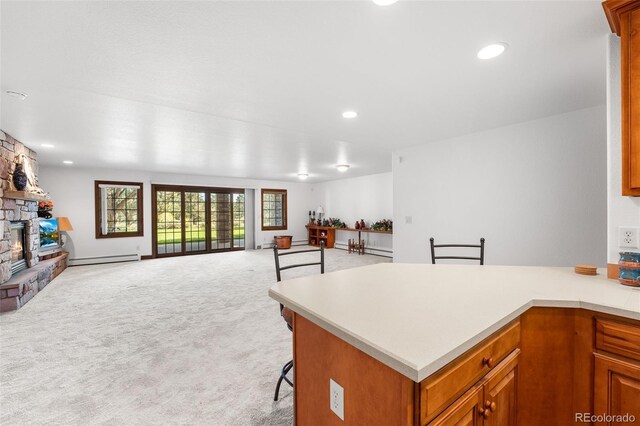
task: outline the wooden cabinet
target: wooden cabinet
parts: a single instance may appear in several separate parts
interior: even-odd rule
[[[479,426],[483,424],[483,419],[478,410],[482,408],[483,400],[483,386],[476,386],[457,400],[439,416],[428,425],[431,426]]]
[[[324,227],[312,225],[308,225],[308,244],[312,246],[319,246],[323,240],[325,244],[325,248],[333,248],[335,243],[335,228],[331,227]]]
[[[628,358],[630,358],[640,362],[640,327],[628,323],[600,318],[596,318],[596,334],[595,345],[597,349]]]
[[[480,410],[480,414],[484,419],[484,426],[515,426],[517,418],[516,413],[517,400],[516,395],[518,372],[518,359],[520,351],[517,349],[510,355],[494,370],[485,377],[485,382],[483,386],[484,398],[484,405]]]
[[[420,410],[421,424],[427,423],[462,394],[484,377],[489,377],[497,368],[498,364],[517,348],[520,342],[520,322],[516,321],[498,332],[430,377],[420,382]]]
[[[612,30],[621,38],[621,90],[622,108],[621,113],[622,129],[622,195],[635,196],[640,196],[640,0],[606,0],[603,5]]]
[[[603,414],[615,416],[633,416],[636,420],[640,419],[640,364],[622,360],[596,353],[595,357],[594,398],[594,414],[599,415]],[[610,423],[595,423],[599,425],[612,424],[622,424],[626,425],[637,424],[633,421],[618,421]]]
[[[516,413],[516,392],[517,386],[519,349],[516,349],[503,361],[470,390],[452,404],[441,414],[428,425],[431,426],[460,426],[464,425],[491,426],[515,426],[517,418]]]
[[[634,416],[635,420],[640,420],[640,325],[633,323],[607,318],[595,317],[595,347],[597,352],[594,353],[595,362],[594,375],[594,414],[603,414],[615,416]],[[615,421],[614,424],[637,424],[622,417],[622,421]],[[595,424],[610,424],[604,422]]]

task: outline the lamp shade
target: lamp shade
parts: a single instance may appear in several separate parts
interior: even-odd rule
[[[320,214],[324,214],[324,211],[322,206],[319,206],[317,209],[317,213]]]
[[[58,217],[58,229],[61,231],[69,231],[73,230],[73,228],[68,218],[69,217]]]

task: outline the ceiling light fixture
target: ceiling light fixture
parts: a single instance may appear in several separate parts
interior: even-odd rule
[[[63,163],[66,164],[70,165],[73,164],[73,161],[69,160],[64,160]]]
[[[337,166],[336,164],[336,169],[340,172],[346,172],[350,167],[350,165],[346,164],[338,164]]]
[[[342,113],[342,117],[348,119],[352,119],[357,117],[358,115],[359,114],[355,111],[346,111]]]
[[[499,43],[495,43],[484,47],[478,52],[477,57],[480,59],[489,59],[494,58],[502,54],[506,50],[508,46],[506,43],[501,42]]]
[[[373,0],[374,3],[379,6],[387,6],[395,3],[399,0]]]
[[[298,175],[296,175],[300,178],[298,179],[305,180],[307,179],[309,175],[305,173],[298,173]]]
[[[52,144],[48,143],[43,143],[42,142],[41,147],[46,148],[53,148],[56,147]]]
[[[25,100],[27,98],[27,94],[19,92],[7,90],[6,93],[6,94],[10,96],[21,100]]]

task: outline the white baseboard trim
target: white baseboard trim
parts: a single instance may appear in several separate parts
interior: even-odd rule
[[[256,245],[256,249],[260,250],[261,249],[271,249],[275,246],[273,242],[266,242],[261,245]],[[305,240],[292,240],[292,246],[298,246],[307,245],[309,241]]]
[[[393,250],[386,248],[378,248],[367,246],[365,248],[365,254],[377,255],[382,257],[393,258]],[[334,245],[334,248],[347,251],[348,249],[348,244],[340,242],[336,242]]]
[[[126,254],[124,255],[100,256],[94,257],[74,258],[68,260],[68,266],[78,266],[98,264],[113,263],[122,262],[139,261],[141,257],[137,254]]]

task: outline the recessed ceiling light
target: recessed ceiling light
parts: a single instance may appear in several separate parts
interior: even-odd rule
[[[342,113],[342,117],[348,119],[356,118],[358,115],[359,114],[355,111],[346,111]]]
[[[307,179],[309,175],[305,173],[299,173],[298,175],[299,179],[304,180],[306,180]]]
[[[480,59],[490,59],[498,56],[502,54],[506,49],[508,45],[502,42],[500,43],[495,43],[484,47],[478,52],[477,57]]]
[[[63,163],[66,164],[70,165],[73,164],[73,161],[69,160],[64,160]]]
[[[373,1],[376,5],[383,6],[387,6],[395,3],[399,0],[373,0]]]
[[[10,96],[21,100],[25,100],[27,98],[27,94],[19,92],[7,90],[6,93],[6,94]]]
[[[350,167],[350,165],[346,164],[338,164],[337,166],[336,164],[336,169],[340,172],[346,172]]]
[[[43,143],[42,142],[41,147],[48,148],[53,148],[56,147],[52,144],[47,143]]]

